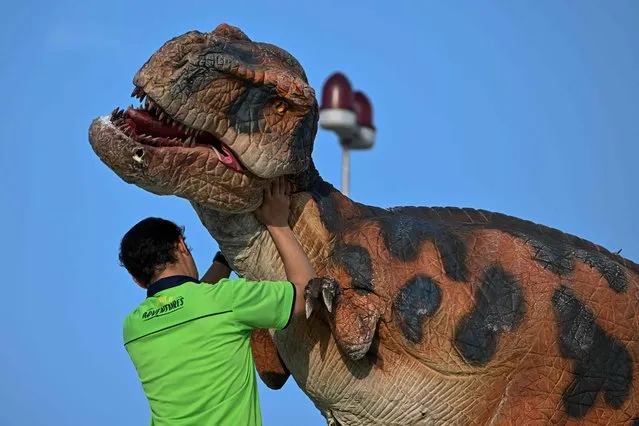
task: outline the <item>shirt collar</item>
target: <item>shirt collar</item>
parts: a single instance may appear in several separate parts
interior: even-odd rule
[[[147,298],[151,297],[160,292],[169,288],[175,287],[188,282],[201,283],[198,279],[188,276],[182,275],[175,275],[173,276],[166,277],[158,280],[149,285],[147,289]]]

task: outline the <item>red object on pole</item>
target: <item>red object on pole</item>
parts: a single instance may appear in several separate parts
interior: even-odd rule
[[[361,126],[370,128],[371,129],[375,129],[373,122],[373,116],[372,105],[370,101],[366,95],[361,91],[356,91],[354,94],[354,109],[357,115],[357,124]]]
[[[351,84],[345,75],[339,72],[335,72],[324,82],[319,112],[319,123],[320,127],[334,132],[338,135],[340,144],[342,148],[342,191],[347,197],[349,193],[350,151],[354,149],[359,150],[372,148],[375,141],[376,132],[373,122],[372,104],[366,95],[361,91],[353,92]]]
[[[320,110],[331,109],[337,109],[354,110],[354,100],[352,88],[349,80],[341,72],[336,72],[329,77],[323,86]]]

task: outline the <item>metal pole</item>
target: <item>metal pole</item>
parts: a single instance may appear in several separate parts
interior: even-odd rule
[[[342,193],[347,196],[349,195],[349,185],[350,163],[350,152],[346,145],[342,145],[343,150],[342,157]]]

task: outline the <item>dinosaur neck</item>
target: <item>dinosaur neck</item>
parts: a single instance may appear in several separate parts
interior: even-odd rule
[[[278,280],[285,279],[284,268],[274,243],[265,227],[256,220],[252,213],[232,214],[216,211],[201,204],[192,203],[203,224],[215,240],[237,274],[250,280]],[[293,178],[298,192],[292,197],[290,223],[297,238],[316,268],[321,267],[326,256],[324,252],[331,241],[335,223],[341,222],[344,212],[354,211],[356,204],[342,194],[321,178],[312,162],[309,169]]]

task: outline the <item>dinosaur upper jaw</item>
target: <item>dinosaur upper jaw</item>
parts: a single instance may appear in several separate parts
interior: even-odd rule
[[[188,149],[205,147],[214,151],[219,161],[235,171],[242,173],[246,170],[235,153],[225,144],[221,138],[210,132],[200,130],[190,127],[171,118],[160,106],[144,93],[142,89],[136,87],[132,95],[145,102],[138,108],[129,107],[125,112],[116,108],[111,115],[111,121],[117,128],[140,144],[158,147],[170,147]]]
[[[100,159],[123,180],[159,195],[174,195],[203,204],[220,211],[231,213],[244,213],[256,209],[262,202],[262,190],[268,182],[245,169],[239,158],[222,139],[211,133],[196,130],[172,119],[154,102],[147,98],[145,105],[138,108],[129,107],[126,111],[116,108],[110,116],[95,118],[89,129],[89,142]]]

